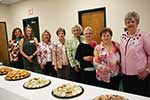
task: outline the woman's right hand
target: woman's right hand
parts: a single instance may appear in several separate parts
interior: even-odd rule
[[[28,56],[26,57],[29,62],[33,62],[32,58],[34,57],[32,56]]]
[[[43,64],[40,64],[41,69],[44,70],[45,70],[45,68]]]
[[[74,68],[75,71],[78,72],[80,71],[79,66],[77,64]]]

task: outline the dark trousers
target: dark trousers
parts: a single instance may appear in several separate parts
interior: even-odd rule
[[[16,68],[23,69],[24,68],[23,65],[23,59],[21,54],[19,52],[18,57],[18,61],[14,61],[10,62],[10,66]]]
[[[150,73],[149,75],[146,79],[146,96],[149,97],[150,97]]]
[[[97,81],[97,86],[99,86],[105,88],[116,90],[120,90],[119,89],[120,80],[121,78],[119,74],[118,76],[112,77],[111,76],[110,83],[107,83],[103,81]]]
[[[57,74],[56,69],[55,71],[53,64],[52,66],[52,62],[47,62],[45,66],[44,65],[45,69],[46,70],[42,70],[45,75],[50,75],[56,77],[57,77]]]
[[[70,78],[70,66],[68,65],[62,65],[62,68],[60,69],[58,69],[57,74],[58,78],[66,79],[69,80]]]
[[[123,88],[125,92],[132,93],[134,94],[146,96],[147,92],[146,94],[147,90],[147,85],[148,87],[147,83],[147,80],[148,76],[146,79],[142,80],[141,80],[136,76],[138,75],[127,75],[123,74]]]
[[[75,68],[71,68],[70,71],[70,80],[73,81],[78,82],[82,82],[81,77],[81,71],[77,72],[73,69]]]
[[[40,66],[37,61],[37,57],[35,55],[32,60],[34,61],[30,62],[24,57],[23,58],[23,64],[25,69],[31,71],[38,73],[42,73]]]
[[[91,85],[96,85],[96,71],[87,71],[81,70],[81,78],[83,79],[81,79],[83,83]]]

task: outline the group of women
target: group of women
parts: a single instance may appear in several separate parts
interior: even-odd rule
[[[150,34],[145,32],[141,32],[138,28],[139,23],[140,19],[139,14],[133,11],[127,13],[124,20],[127,30],[121,35],[121,39],[120,44],[112,40],[113,33],[110,28],[106,28],[100,32],[100,36],[102,41],[100,44],[93,40],[93,29],[88,26],[83,31],[83,35],[81,35],[82,29],[81,25],[74,25],[72,28],[72,32],[73,36],[66,40],[65,37],[66,33],[64,28],[57,28],[56,34],[58,37],[58,42],[54,44],[51,40],[51,34],[47,30],[43,32],[42,37],[42,42],[38,43],[36,36],[35,38],[31,27],[26,27],[24,37],[20,28],[16,28],[13,30],[12,39],[9,43],[9,48],[11,59],[11,66],[19,68],[24,68],[28,70],[41,73],[41,71],[46,75],[56,76],[60,78],[67,79],[88,84],[102,87],[116,90],[120,90],[119,89],[120,80],[122,80],[123,86],[123,91],[131,93],[150,97],[150,85],[149,87],[150,81],[150,39],[149,41]]]

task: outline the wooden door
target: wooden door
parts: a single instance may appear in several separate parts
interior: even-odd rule
[[[97,9],[88,10],[84,11],[80,11],[78,12],[79,16],[79,24],[82,25],[83,29],[88,26],[92,27],[93,29],[93,34],[94,32],[93,39],[99,43],[101,42],[100,36],[99,34],[106,26],[105,10],[105,8],[99,8]]]
[[[9,59],[8,46],[7,32],[6,25],[6,23],[4,22],[0,22],[0,62],[3,62],[3,65],[9,65]]]

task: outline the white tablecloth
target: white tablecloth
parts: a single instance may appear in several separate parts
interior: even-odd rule
[[[55,88],[60,85],[63,84],[68,83],[70,82],[75,83],[83,87],[84,89],[84,90],[83,94],[77,97],[71,99],[72,100],[91,100],[97,96],[104,94],[116,94],[121,95],[129,99],[130,100],[150,100],[150,98],[145,97],[131,94],[118,91],[111,90],[98,87],[87,85],[70,81],[65,80],[52,77],[39,74],[31,72],[31,76],[25,79],[20,80],[16,81],[8,81],[4,79],[4,76],[0,76],[0,100],[63,100],[52,96],[51,92],[53,88]],[[23,84],[28,80],[35,77],[43,77],[51,80],[51,84],[48,86],[44,88],[38,89],[30,90],[23,88]],[[71,100],[69,99],[67,99],[65,100]]]

